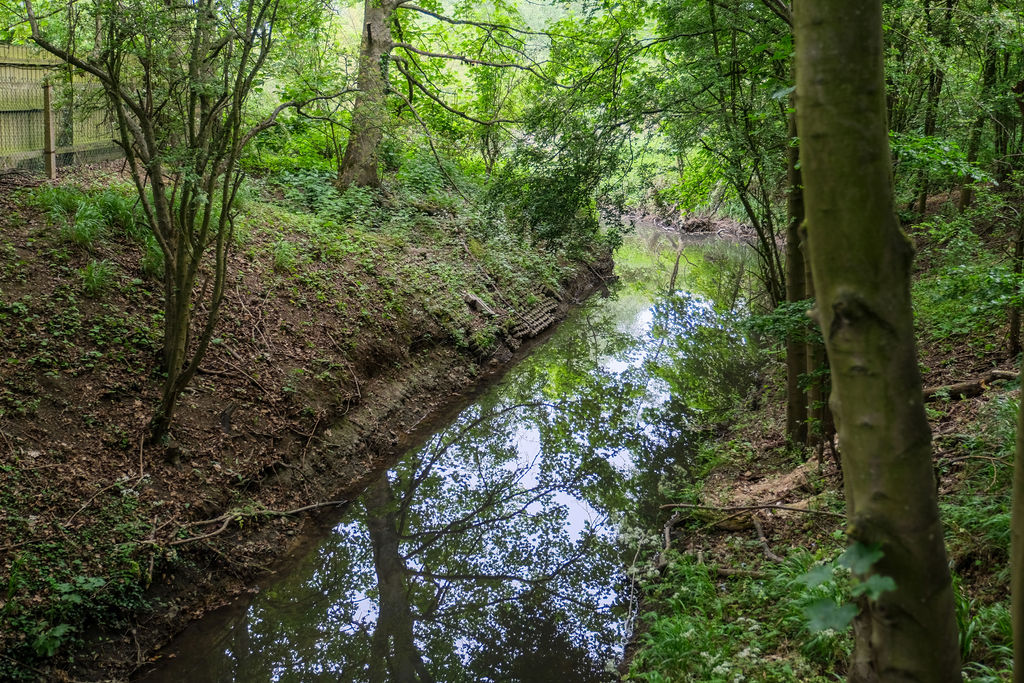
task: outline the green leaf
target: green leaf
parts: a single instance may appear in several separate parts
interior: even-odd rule
[[[33,644],[33,649],[41,656],[51,657],[55,654],[62,644],[64,635],[74,629],[70,624],[62,623],[37,636]]]
[[[875,574],[869,577],[864,581],[853,587],[851,592],[855,596],[865,595],[871,600],[877,600],[883,593],[896,589],[896,582],[890,577]]]
[[[788,96],[796,90],[796,86],[791,86],[777,90],[771,96],[772,98],[777,100],[782,99]]]
[[[797,577],[796,581],[804,584],[809,588],[814,588],[832,579],[834,574],[834,569],[832,565],[828,564],[823,564],[815,567],[801,576]]]
[[[883,551],[876,545],[868,545],[858,542],[846,550],[838,559],[839,565],[848,569],[855,575],[865,575],[877,561],[884,556]]]
[[[840,605],[830,598],[823,598],[807,606],[804,610],[804,614],[808,621],[807,625],[809,630],[813,633],[829,630],[841,632],[847,629],[857,613],[857,607],[851,603]]]

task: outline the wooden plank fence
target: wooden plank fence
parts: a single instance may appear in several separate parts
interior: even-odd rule
[[[113,129],[106,111],[101,87],[92,79],[79,76],[69,77],[69,72],[57,58],[27,46],[0,45],[0,168],[44,168],[50,178],[54,178],[58,166],[101,161],[119,157],[121,152],[113,141]]]

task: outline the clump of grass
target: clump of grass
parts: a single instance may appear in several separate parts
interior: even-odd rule
[[[74,215],[84,196],[79,189],[58,185],[44,185],[33,192],[30,203],[48,214],[51,220],[55,222],[61,222]]]
[[[81,198],[75,211],[61,226],[60,231],[61,238],[78,246],[91,250],[106,231],[106,222],[99,206],[85,198]]]
[[[114,266],[108,260],[94,260],[89,263],[80,271],[83,283],[83,291],[86,296],[93,298],[99,297],[112,286],[116,272]]]
[[[715,578],[709,568],[686,556],[672,555],[662,581],[648,583],[646,604],[650,611],[643,617],[648,623],[627,679],[652,683],[667,683],[671,681],[793,680],[822,682],[835,679],[836,665],[848,657],[851,641],[849,634],[830,631],[814,634],[809,632],[803,608],[823,590],[810,595],[799,586],[798,578],[818,563],[818,556],[796,548],[781,564],[761,568],[767,576],[762,580],[734,578],[726,584]],[[766,604],[778,605],[769,617],[764,610]]]
[[[273,263],[274,271],[283,272],[293,272],[297,266],[298,258],[297,249],[294,243],[282,239],[274,243],[272,247]]]
[[[101,212],[107,225],[122,232],[138,243],[143,243],[148,232],[145,220],[140,214],[135,201],[124,195],[112,190],[105,190],[96,197],[95,201]]]

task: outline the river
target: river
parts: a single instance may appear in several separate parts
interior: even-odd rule
[[[658,545],[658,508],[674,482],[687,480],[710,425],[726,416],[751,383],[752,357],[735,322],[745,272],[738,247],[721,243],[686,248],[675,293],[666,292],[674,257],[635,238],[617,254],[619,280],[605,296],[596,296],[572,313],[543,344],[376,483],[317,546],[296,560],[251,598],[207,615],[170,644],[140,681],[218,681],[539,681],[582,683],[613,680],[636,610],[632,576],[646,568]]]

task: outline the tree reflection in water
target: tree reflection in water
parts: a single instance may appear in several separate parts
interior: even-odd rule
[[[661,501],[658,486],[665,474],[688,468],[715,411],[719,394],[744,390],[750,375],[748,352],[730,317],[694,295],[654,296],[638,288],[622,286],[615,297],[592,301],[567,321],[550,340],[444,429],[373,484],[346,521],[290,574],[261,593],[215,637],[186,637],[178,643],[180,664],[164,666],[152,680],[180,680],[200,670],[202,680],[360,681],[381,682],[540,681],[589,682],[615,679],[604,663],[620,653],[629,587],[624,570],[637,554],[637,546],[622,547],[620,531],[640,520],[650,528]]]

